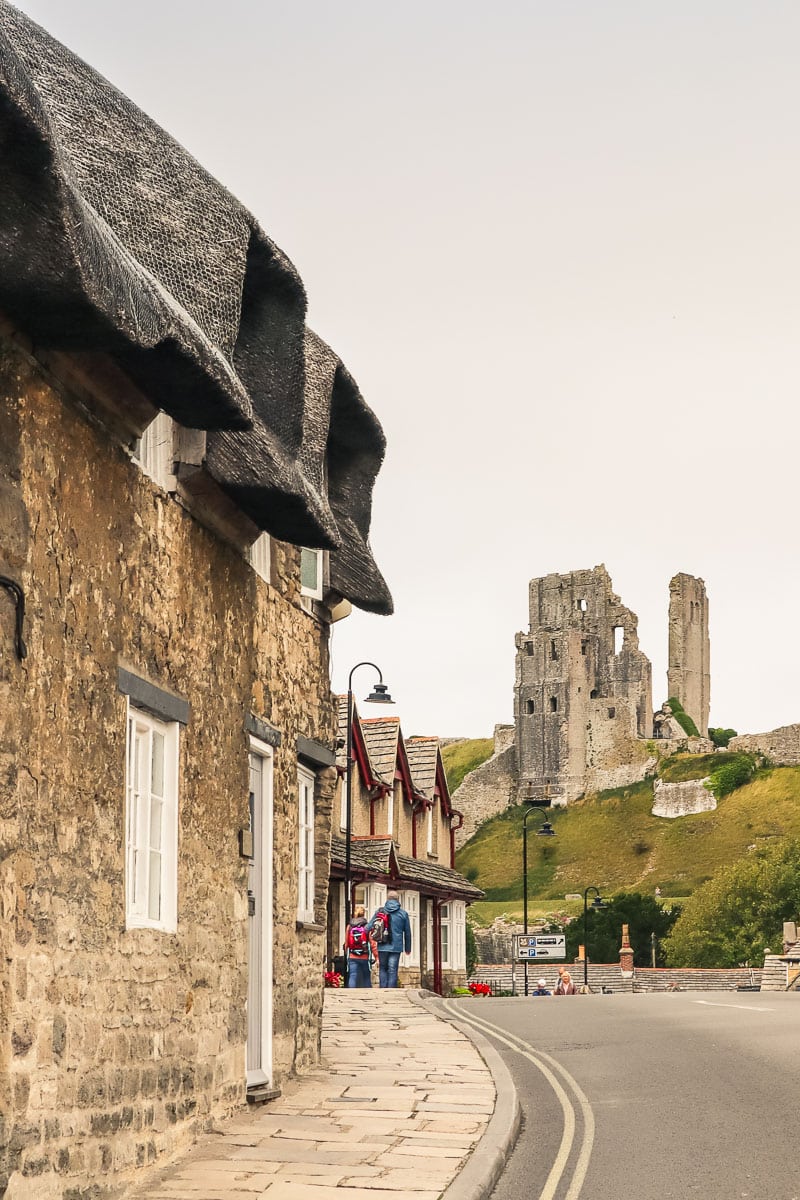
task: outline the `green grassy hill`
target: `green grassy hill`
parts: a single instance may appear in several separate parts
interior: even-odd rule
[[[466,775],[487,760],[493,754],[494,746],[492,737],[484,739],[466,739],[442,747],[442,759],[446,775],[451,796],[463,780]]]
[[[535,818],[528,823],[529,915],[571,907],[563,903],[564,894],[581,892],[593,885],[610,894],[624,890],[653,891],[658,884],[665,899],[686,896],[722,866],[744,855],[752,845],[764,839],[785,836],[800,837],[800,768],[775,768],[760,772],[753,781],[720,800],[716,811],[672,819],[651,816],[653,785],[651,780],[583,799],[548,813],[558,836],[546,839],[535,836],[539,823]],[[522,911],[522,808],[516,807],[485,823],[457,854],[456,867],[486,892],[486,901],[474,907],[474,916],[483,925],[502,912],[518,917]],[[683,755],[664,764],[664,778],[697,778],[708,772],[708,759]]]

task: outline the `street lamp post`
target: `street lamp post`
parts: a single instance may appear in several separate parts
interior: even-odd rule
[[[541,801],[526,800],[527,809],[523,817],[523,914],[524,934],[528,935],[528,884],[527,843],[528,821],[531,816],[539,811],[544,807],[549,807],[549,799],[545,799],[543,804]],[[550,837],[557,835],[551,824],[546,818],[544,813],[539,814],[544,818],[541,826],[537,831],[537,836]],[[524,964],[524,994],[528,996],[528,960]]]
[[[607,907],[606,901],[602,899],[598,888],[591,886],[584,890],[584,987],[588,989],[588,895],[591,891],[595,893],[595,897],[592,903],[592,907],[593,911],[601,910]]]
[[[352,830],[352,769],[353,747],[353,699],[352,682],[355,671],[364,666],[372,667],[378,673],[379,682],[374,685],[373,692],[365,698],[365,703],[394,703],[386,685],[383,681],[382,673],[376,664],[366,661],[356,664],[349,673],[347,697],[347,747],[346,770],[345,867],[345,928],[350,924],[351,914],[351,852]]]

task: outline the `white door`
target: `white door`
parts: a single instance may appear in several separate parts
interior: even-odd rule
[[[272,752],[268,746],[251,739],[249,766],[250,827],[252,836],[252,856],[250,860],[248,886],[249,926],[248,997],[248,1023],[246,1056],[247,1086],[269,1085],[272,1081],[272,950],[273,940],[272,917],[273,907],[272,886],[273,823]]]

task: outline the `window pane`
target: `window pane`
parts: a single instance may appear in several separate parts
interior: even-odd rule
[[[161,853],[156,850],[151,850],[149,856],[148,914],[150,920],[159,920],[161,915]]]
[[[162,839],[163,803],[154,797],[151,799],[150,816],[149,845],[152,850],[161,850]]]
[[[301,587],[314,592],[319,591],[319,571],[320,551],[303,548],[301,552]]]
[[[151,792],[157,796],[163,797],[164,793],[165,740],[162,734],[154,730],[152,736]]]

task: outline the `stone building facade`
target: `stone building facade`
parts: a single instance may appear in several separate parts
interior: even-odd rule
[[[0,2],[0,125],[5,147],[0,189],[0,904],[0,1192],[12,1200],[106,1200],[142,1183],[142,1172],[180,1150],[196,1132],[318,1062],[335,764],[336,714],[329,683],[329,623],[352,602],[385,613],[392,604],[367,545],[372,481],[384,451],[381,430],[336,355],[305,327],[305,296],[295,269],[232,198],[142,113],[10,5]],[[224,241],[226,257],[207,270]]]

